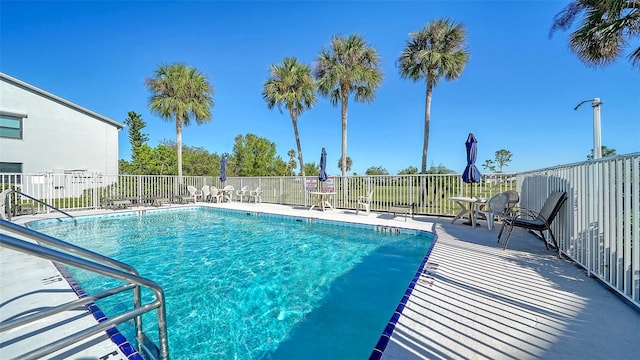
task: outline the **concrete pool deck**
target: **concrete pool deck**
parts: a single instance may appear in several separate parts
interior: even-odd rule
[[[437,241],[429,258],[429,273],[422,276],[416,284],[381,357],[385,359],[633,359],[640,353],[640,312],[568,260],[559,260],[553,250],[547,251],[539,239],[522,229],[515,229],[507,251],[495,242],[500,225],[489,231],[482,220],[476,229],[460,223],[450,224],[451,218],[432,217],[417,215],[414,219],[401,217],[391,218],[387,213],[355,214],[355,210],[311,211],[304,207],[246,203],[205,204],[215,207],[397,227],[430,231],[436,233]],[[34,307],[50,306],[51,294],[42,280],[49,277],[39,273],[33,280],[25,281],[30,269],[52,265],[46,261],[39,265],[31,265],[18,256],[8,256],[5,249],[0,254],[0,305],[0,322]],[[0,334],[0,358],[12,358],[39,344],[38,337],[10,332]],[[66,348],[66,355],[58,358],[97,359],[115,349],[115,345],[109,350],[94,348],[98,344],[87,344],[84,353],[74,353]],[[37,305],[21,301],[7,301],[27,296],[40,296]],[[47,215],[19,217],[15,222],[22,223]],[[79,215],[102,213],[106,211],[74,212]],[[18,342],[20,353],[8,352]],[[123,358],[120,353],[107,359]],[[395,309],[388,309],[390,319]],[[372,338],[372,350],[377,340]],[[399,302],[403,294],[398,294]]]

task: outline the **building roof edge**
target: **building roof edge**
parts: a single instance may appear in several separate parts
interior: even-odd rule
[[[60,103],[70,107],[80,112],[84,113],[101,121],[105,122],[114,126],[120,129],[124,128],[124,124],[121,123],[102,115],[81,106],[70,101],[48,92],[25,82],[10,76],[0,71],[0,78],[8,82],[12,83],[16,85]]]

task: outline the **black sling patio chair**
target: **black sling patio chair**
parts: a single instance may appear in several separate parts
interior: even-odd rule
[[[514,208],[512,214],[504,217],[501,229],[498,235],[498,244],[505,226],[510,226],[502,249],[506,249],[512,232],[514,227],[519,227],[539,231],[548,250],[548,245],[545,237],[543,231],[548,230],[552,240],[558,252],[558,256],[561,257],[561,252],[551,228],[551,224],[562,206],[567,199],[567,192],[553,192],[548,197],[539,213],[534,211],[522,208]]]

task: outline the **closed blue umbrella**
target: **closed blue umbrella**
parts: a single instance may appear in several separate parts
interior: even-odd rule
[[[226,166],[227,156],[225,155],[223,155],[221,159],[221,171],[220,180],[223,184],[226,180]]]
[[[323,146],[321,153],[320,163],[320,167],[319,180],[322,182],[326,181],[328,177],[326,173],[326,157],[327,155],[324,147]]]
[[[462,175],[462,180],[466,183],[479,183],[481,180],[481,174],[477,168],[475,164],[476,159],[477,155],[477,141],[473,133],[469,133],[468,137],[465,143],[466,147],[467,159],[467,165]],[[473,198],[473,185],[471,191],[471,195]]]

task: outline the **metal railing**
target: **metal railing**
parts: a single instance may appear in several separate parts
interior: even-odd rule
[[[80,210],[101,208],[110,200],[130,200],[133,205],[154,205],[154,199],[162,198],[178,202],[182,196],[187,196],[186,186],[191,185],[199,189],[206,185],[221,188],[229,184],[237,190],[247,185],[251,191],[259,186],[263,189],[262,202],[305,206],[309,203],[308,193],[314,185],[318,186],[318,177],[228,177],[225,183],[221,183],[218,177],[184,176],[180,182],[176,176],[74,174],[2,174],[5,187],[10,187],[24,194],[29,194],[29,198],[14,197],[12,208],[15,216],[27,211],[46,212],[51,210],[38,203],[30,203],[34,198],[64,210]],[[417,175],[398,175],[331,177],[321,186],[326,190],[330,189],[338,194],[332,199],[334,208],[355,209],[358,197],[366,195],[369,190],[374,190],[371,206],[372,211],[387,211],[392,204],[414,204],[417,213],[435,215],[454,215],[457,211],[457,205],[448,198],[452,196],[472,196],[488,198],[498,193],[516,188],[516,178],[514,174],[485,174],[479,184],[464,184],[459,174],[421,174]]]
[[[539,210],[549,194],[554,191],[565,191],[568,196],[567,202],[558,214],[552,228],[562,252],[578,264],[586,269],[589,275],[596,277],[636,306],[640,308],[640,235],[640,153],[618,156],[517,174],[518,189],[521,195],[520,207]]]
[[[49,208],[66,216],[72,219],[75,225],[77,225],[77,221],[75,217],[66,212],[33,197],[16,190],[12,190],[7,193],[5,199],[0,199],[0,201],[4,201],[6,205],[5,204],[7,211],[8,221],[12,221],[11,216],[12,212],[11,207],[11,203],[10,198],[12,193],[14,193],[27,198],[44,207]]]
[[[169,358],[168,342],[166,326],[166,313],[163,289],[156,283],[148,279],[140,277],[136,269],[126,264],[52,237],[4,220],[0,220],[0,245],[7,248],[42,258],[82,269],[126,282],[125,284],[63,304],[35,312],[0,324],[0,332],[5,332],[17,327],[35,322],[56,314],[89,304],[96,300],[102,299],[129,290],[133,290],[133,309],[100,322],[96,325],[40,347],[20,356],[23,359],[37,359],[85,339],[115,326],[133,319],[134,323],[139,352],[160,359],[165,360]],[[155,350],[148,347],[149,340],[142,329],[142,315],[153,310],[157,310],[158,334],[158,345]],[[141,301],[140,286],[150,289],[155,295],[155,300],[143,305]],[[40,243],[66,251],[62,252],[42,245]],[[24,238],[35,242],[25,241]]]

